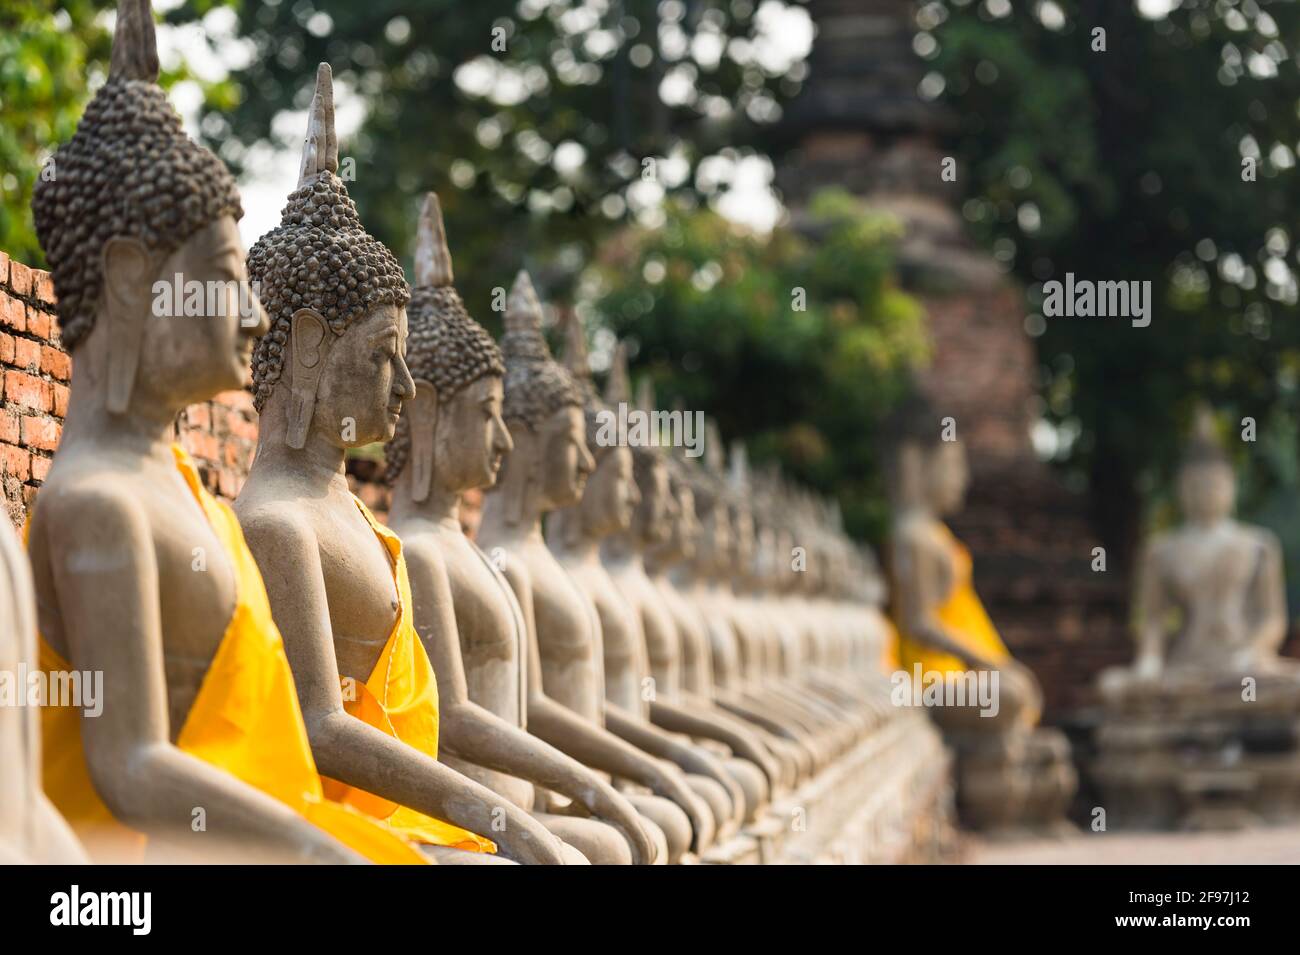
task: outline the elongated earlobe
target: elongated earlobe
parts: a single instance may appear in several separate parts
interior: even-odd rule
[[[434,465],[439,400],[434,384],[425,380],[417,379],[414,399],[408,402],[405,411],[409,416],[411,482],[410,491],[413,502],[422,502],[428,498]]]
[[[153,296],[149,290],[142,289],[150,268],[150,255],[141,241],[133,237],[116,236],[105,242],[101,262],[107,308],[107,384],[106,407],[111,414],[124,414],[129,406],[137,373],[144,330]]]
[[[328,330],[324,319],[313,309],[303,308],[294,313],[291,320],[290,348],[291,352],[291,392],[288,419],[287,445],[294,449],[303,449],[312,419],[319,381],[324,364],[325,342]]]

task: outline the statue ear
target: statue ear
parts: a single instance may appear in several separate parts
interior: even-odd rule
[[[437,425],[439,402],[437,391],[431,382],[421,379],[415,379],[415,397],[405,406],[409,417],[411,484],[412,501],[421,502],[427,499],[430,491],[435,454],[435,432]]]
[[[291,319],[290,345],[291,385],[287,444],[293,449],[303,449],[307,434],[313,415],[317,391],[326,353],[326,341],[329,330],[322,316],[312,308],[301,308],[294,313]]]
[[[151,266],[151,256],[144,243],[135,237],[114,236],[106,242],[101,255],[101,267],[107,303],[107,384],[106,407],[110,413],[123,414],[128,408],[136,376],[145,326],[153,298],[151,291],[144,288]],[[173,292],[168,286],[163,292],[169,303]]]

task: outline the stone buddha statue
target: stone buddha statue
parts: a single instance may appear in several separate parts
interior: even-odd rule
[[[548,548],[540,528],[543,514],[585,503],[584,514],[560,518],[607,531],[625,518],[634,492],[626,449],[597,448],[599,460],[594,460],[587,444],[582,392],[572,376],[552,358],[541,332],[541,308],[527,275],[520,272],[509,297],[502,348],[506,366],[504,412],[515,446],[504,462],[498,482],[485,497],[478,542],[490,554],[499,554],[503,572],[519,600],[527,627],[539,653],[543,694],[529,705],[529,729],[586,765],[658,795],[628,792],[631,803],[654,824],[675,862],[693,845],[698,853],[712,844],[715,828],[713,815],[677,767],[650,754],[640,743],[652,744],[653,730],[607,703],[601,625],[590,598]]]
[[[671,486],[668,454],[656,444],[630,447],[639,501],[631,510],[629,522],[602,539],[600,561],[604,575],[634,614],[631,634],[645,650],[627,658],[641,665],[633,680],[653,692],[639,694],[622,705],[632,705],[658,727],[716,744],[712,749],[727,775],[720,779],[713,768],[709,776],[725,786],[741,807],[743,821],[752,822],[767,803],[775,770],[771,758],[757,738],[730,720],[682,704],[682,649],[677,624],[645,568],[645,552],[672,538],[679,505]],[[630,402],[625,348],[617,348],[604,400],[610,408]],[[654,414],[653,393],[643,386],[638,403],[641,414]],[[581,337],[573,344],[578,375],[588,374]],[[589,429],[593,423],[593,405],[588,403]]]
[[[1217,682],[1239,690],[1242,676],[1251,676],[1279,688],[1290,683],[1290,697],[1300,685],[1300,663],[1277,656],[1288,626],[1280,541],[1269,529],[1239,523],[1233,516],[1237,484],[1232,464],[1217,434],[1212,413],[1204,406],[1197,411],[1193,433],[1178,474],[1177,493],[1185,522],[1150,538],[1141,556],[1136,593],[1137,658],[1131,667],[1107,672],[1100,683],[1104,694],[1117,702],[1131,694],[1195,692]],[[1176,609],[1177,628],[1170,627]]]
[[[900,670],[911,679],[948,684],[968,673],[972,679],[984,670],[992,705],[981,704],[979,692],[954,705],[949,701],[928,710],[958,752],[958,798],[960,812],[969,824],[994,831],[1057,825],[1076,785],[1067,742],[1058,730],[1037,728],[1043,698],[1034,674],[1011,656],[973,588],[971,556],[942,520],[961,508],[969,481],[964,445],[958,440],[942,440],[940,416],[919,393],[906,401],[891,421],[891,590]]]
[[[0,706],[0,764],[8,768],[0,780],[0,864],[38,863],[47,864],[68,864],[84,862],[86,857],[67,823],[41,788],[41,741],[37,707],[26,705],[26,686],[17,685],[15,691],[25,696],[15,701],[23,705]],[[36,616],[30,569],[16,537],[7,530],[0,530],[0,672],[11,676],[39,670],[36,648]]]
[[[344,471],[347,449],[393,438],[402,407],[417,395],[405,359],[409,292],[402,270],[389,250],[366,232],[339,176],[330,68],[320,64],[298,186],[290,195],[279,226],[260,238],[249,253],[249,269],[270,315],[270,329],[259,339],[253,357],[254,402],[261,414],[256,458],[235,507],[248,542],[263,569],[272,612],[281,631],[306,718],[307,737],[333,798],[383,822],[442,863],[560,863],[578,857],[517,803],[439,762],[438,682],[414,620],[436,609],[414,605],[403,544],[350,492]]]
[[[801,780],[811,775],[824,758],[810,732],[797,715],[779,701],[765,700],[753,692],[741,665],[740,642],[730,581],[734,561],[733,530],[728,500],[730,492],[715,450],[722,442],[712,422],[706,431],[705,452],[706,466],[688,465],[689,485],[700,528],[698,540],[673,577],[678,589],[696,609],[708,630],[715,705],[759,727],[786,744],[779,751],[797,763],[797,777]]]
[[[718,760],[686,739],[658,730],[650,721],[651,699],[658,695],[651,678],[643,619],[637,608],[614,582],[599,546],[629,528],[646,501],[633,472],[634,449],[601,440],[601,415],[611,409],[594,395],[581,328],[574,318],[568,326],[567,367],[583,395],[587,442],[596,455],[596,469],[580,503],[550,516],[548,544],[593,607],[600,629],[605,675],[606,723],[614,732],[650,754],[671,761],[686,771],[688,783],[709,805],[717,826],[718,840],[729,838],[739,826],[744,796]],[[601,484],[607,475],[616,476],[618,484],[627,488],[626,507],[610,508],[602,507]],[[611,381],[617,378],[619,363],[616,359]]]
[[[714,680],[708,623],[695,603],[682,590],[693,582],[683,573],[684,566],[694,555],[701,529],[695,510],[694,497],[685,467],[679,460],[669,458],[669,488],[674,497],[671,532],[662,540],[648,547],[645,554],[646,570],[677,631],[680,680],[673,696],[693,713],[707,712],[712,722],[734,736],[720,740],[735,753],[740,753],[764,770],[773,796],[793,787],[797,783],[798,761],[785,750],[786,743],[766,730],[718,707],[714,702]]]
[[[188,139],[157,81],[159,66],[148,0],[122,0],[118,9],[109,79],[90,101],[72,139],[56,152],[58,176],[37,184],[33,200],[35,226],[53,270],[62,340],[76,363],[61,443],[30,519],[27,536],[37,600],[40,669],[74,697],[48,699],[41,710],[42,774],[46,792],[96,860],[135,861],[145,852],[167,861],[422,861],[410,844],[330,803],[302,732],[303,718],[259,575],[230,511],[207,494],[189,457],[173,442],[175,417],[188,405],[242,385],[254,336],[265,330],[265,317],[248,287],[236,222],[243,213],[234,181],[220,160]],[[159,306],[155,283],[198,283],[209,291],[184,315]],[[101,677],[102,693],[86,699],[86,684]]]
[[[592,819],[535,812],[546,826],[596,864],[653,862],[656,848],[633,806],[609,784],[577,761],[528,732],[530,700],[542,698],[540,659],[512,590],[491,560],[462,531],[458,510],[464,492],[493,485],[502,460],[513,447],[502,413],[504,365],[497,344],[468,314],[453,284],[452,265],[437,197],[430,192],[421,213],[416,248],[415,286],[408,312],[410,331],[406,360],[415,381],[415,397],[408,402],[386,454],[388,479],[394,486],[390,523],[405,545],[418,630],[438,677],[443,761],[527,810],[534,809],[534,783],[567,798]]]

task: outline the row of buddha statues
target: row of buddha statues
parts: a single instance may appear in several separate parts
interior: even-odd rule
[[[570,324],[564,364],[551,357],[533,284],[520,272],[509,295],[500,345],[468,313],[457,291],[438,199],[429,193],[420,211],[413,288],[391,251],[366,232],[338,171],[330,67],[319,67],[298,183],[274,228],[242,254],[238,188],[220,160],[188,138],[161,88],[149,0],[120,0],[110,74],[32,200],[37,232],[53,271],[61,336],[76,365],[61,442],[23,532],[27,556],[0,533],[12,627],[0,636],[1,663],[57,674],[102,674],[102,701],[93,716],[64,698],[3,713],[0,802],[0,851],[8,860],[470,864],[640,864],[749,859],[801,824],[819,780],[835,778],[860,788],[824,798],[836,827],[864,792],[895,817],[909,800],[943,804],[948,756],[927,720],[891,705],[882,660],[893,640],[871,556],[848,539],[833,508],[767,473],[750,474],[740,450],[726,463],[714,428],[702,464],[664,448],[603,443],[595,434],[601,411],[633,400],[621,360],[598,396],[580,327]],[[244,384],[250,365],[258,428],[256,456],[233,507],[213,498],[174,433],[184,408]],[[260,301],[181,318],[152,310],[158,277],[255,285]],[[382,524],[347,485],[348,450],[383,441],[392,505]],[[487,490],[475,541],[463,533],[458,513],[467,492]]]
[[[1002,641],[973,588],[971,556],[945,526],[968,487],[965,452],[919,395],[891,419],[889,587],[869,551],[850,540],[834,507],[747,461],[709,428],[701,461],[658,444],[607,441],[601,425],[620,406],[655,409],[648,387],[633,395],[621,348],[598,392],[581,323],[569,316],[562,362],[550,354],[537,292],[521,271],[507,299],[500,344],[469,315],[458,293],[438,198],[426,195],[419,213],[412,286],[393,253],[366,232],[338,171],[331,69],[319,66],[299,176],[277,226],[242,253],[239,192],[223,162],[188,138],[161,88],[149,0],[120,0],[110,74],[33,197],[34,222],[53,272],[61,337],[76,366],[60,445],[24,530],[26,553],[0,533],[0,600],[13,609],[0,633],[0,668],[103,676],[102,708],[91,718],[70,700],[0,712],[0,792],[0,859],[19,860],[289,861],[472,864],[769,860],[784,841],[790,858],[817,858],[817,842],[789,838],[811,826],[823,842],[940,847],[951,802],[966,825],[990,831],[1060,832],[1078,782],[1066,736],[1041,724],[1042,688]],[[1231,467],[1202,439],[1179,481],[1190,524],[1153,542],[1144,559],[1138,662],[1101,680],[1108,711],[1099,775],[1119,803],[1165,791],[1159,815],[1179,800],[1210,804],[1243,783],[1221,766],[1174,772],[1189,731],[1241,743],[1240,708],[1229,699],[1243,670],[1258,680],[1273,726],[1294,722],[1296,677],[1276,653],[1286,623],[1279,547],[1267,533],[1231,521]],[[183,409],[245,383],[251,367],[257,453],[233,508],[211,496],[174,433]],[[257,287],[247,309],[226,300],[199,316],[160,315],[152,306],[159,276]],[[899,705],[898,686],[927,674],[996,677],[996,707]],[[382,442],[392,504],[382,524],[349,488],[345,464],[350,449]],[[460,510],[468,493],[485,492],[475,539],[463,533]],[[1168,756],[1165,777],[1144,776],[1156,752]],[[1167,633],[1172,608],[1182,609],[1181,631]]]

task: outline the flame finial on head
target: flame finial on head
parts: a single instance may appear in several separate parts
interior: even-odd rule
[[[542,309],[528,273],[521,270],[517,275],[508,298],[501,348],[506,368],[504,414],[507,420],[519,420],[536,431],[548,416],[566,406],[583,406],[582,390],[572,375],[553,358],[542,332]]]
[[[415,257],[415,286],[438,288],[451,286],[454,280],[452,263],[440,201],[436,193],[428,191],[421,210],[417,230]]]
[[[592,376],[590,366],[588,348],[582,322],[575,310],[570,309],[565,314],[563,320],[564,344],[563,365],[577,381],[589,387]]]
[[[604,393],[605,401],[612,406],[629,402],[631,395],[630,377],[628,370],[627,345],[621,341],[616,346],[611,362]]]
[[[335,128],[334,102],[331,67],[325,61],[318,65],[315,89],[308,113],[308,122],[301,163],[298,184],[299,189],[324,170],[335,174],[339,168],[338,149]]]
[[[156,82],[160,69],[155,30],[150,0],[119,0],[110,64],[110,79]]]

